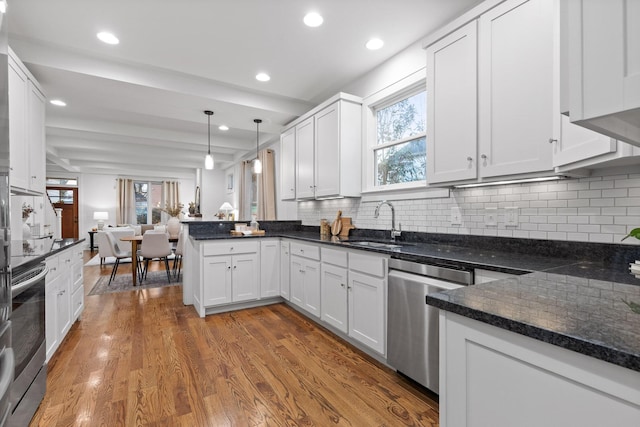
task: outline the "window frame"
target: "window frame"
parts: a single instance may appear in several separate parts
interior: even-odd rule
[[[147,223],[141,224],[137,222],[137,208],[136,211],[136,225],[148,225],[161,224],[167,221],[164,218],[165,213],[161,211],[160,220],[158,223],[153,223],[153,213],[154,207],[149,199],[152,193],[152,185],[158,185],[162,186],[162,181],[160,181],[149,179],[134,179],[134,199],[135,197],[135,183],[147,183],[149,190],[148,189],[147,208]],[[164,195],[161,190],[160,210],[165,204],[164,199]],[[134,203],[137,204],[137,201]]]
[[[409,138],[378,145],[377,140],[377,111],[418,93],[426,90],[426,70],[422,69],[389,86],[364,100],[363,105],[363,124],[365,135],[365,142],[363,146],[364,154],[362,194],[427,188],[427,180],[414,181],[405,183],[390,184],[383,186],[376,185],[376,158],[375,154],[377,150],[424,137],[426,141],[426,127],[424,136],[413,135]]]

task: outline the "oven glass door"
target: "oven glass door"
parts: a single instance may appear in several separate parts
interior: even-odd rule
[[[12,324],[12,343],[15,356],[15,377],[18,378],[45,340],[45,275],[41,274],[42,277],[34,281],[30,286],[23,288],[21,292],[12,295],[12,312],[11,316]],[[20,283],[12,282],[13,290],[20,286]]]

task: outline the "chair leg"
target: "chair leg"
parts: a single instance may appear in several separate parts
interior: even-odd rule
[[[176,277],[179,277],[181,272],[182,262],[182,255],[180,255],[179,258],[178,268]]]
[[[117,257],[109,279],[108,285],[110,285],[110,284],[115,276],[116,276],[119,263],[120,260]]]
[[[169,284],[171,282],[170,277],[170,271],[169,262],[167,257],[164,257],[164,260],[166,272]]]

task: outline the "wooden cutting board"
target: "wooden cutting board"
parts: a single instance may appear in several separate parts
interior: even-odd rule
[[[352,218],[350,217],[341,217],[342,226],[340,231],[339,234],[340,237],[348,237],[349,235],[350,230],[357,228],[352,224]]]
[[[342,212],[343,211],[339,210],[335,219],[331,226],[331,232],[333,236],[335,236],[339,235],[339,234],[342,229],[342,223],[341,218]]]

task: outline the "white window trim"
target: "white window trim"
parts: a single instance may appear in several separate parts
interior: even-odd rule
[[[372,95],[363,100],[363,133],[364,137],[363,150],[363,156],[364,162],[362,170],[362,194],[376,194],[381,195],[401,191],[408,195],[407,190],[420,190],[412,194],[418,198],[430,198],[443,197],[442,189],[427,189],[425,180],[406,183],[392,184],[382,188],[374,185],[375,179],[375,149],[383,147],[377,145],[376,130],[376,118],[375,111],[380,108],[393,103],[420,89],[426,90],[426,69],[421,69]]]

